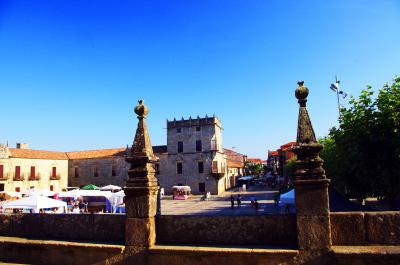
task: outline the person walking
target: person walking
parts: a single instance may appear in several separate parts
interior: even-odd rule
[[[241,196],[239,193],[237,197],[237,202],[238,208],[241,208]]]
[[[230,198],[231,202],[231,209],[234,209],[234,201],[235,201],[233,196],[232,194]]]
[[[256,198],[254,201],[254,207],[257,214],[259,208],[259,204]]]

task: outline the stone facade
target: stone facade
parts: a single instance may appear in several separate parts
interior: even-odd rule
[[[206,117],[194,119],[167,121],[167,149],[168,153],[160,156],[160,171],[158,178],[161,186],[164,187],[167,193],[171,193],[172,186],[179,185],[185,185],[190,186],[193,194],[203,194],[208,191],[214,194],[219,194],[226,189],[227,163],[226,156],[222,147],[222,125],[220,121],[217,117]]]
[[[65,153],[61,152],[54,152],[28,149],[26,145],[20,145],[16,148],[10,148],[4,145],[0,145],[0,191],[14,191],[23,192],[31,188],[52,190],[58,192],[67,187],[68,181],[68,159]]]
[[[89,184],[94,184],[101,187],[109,184],[123,187],[128,177],[127,173],[129,166],[125,159],[129,151],[125,148],[116,148],[114,149],[109,149],[88,151],[72,152],[67,153],[69,159],[68,162],[68,182],[70,186],[77,187]]]

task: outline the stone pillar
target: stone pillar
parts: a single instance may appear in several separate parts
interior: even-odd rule
[[[304,82],[300,81],[296,90],[295,95],[300,106],[298,119],[297,142],[293,151],[297,156],[295,180],[295,195],[297,215],[298,246],[300,250],[316,252],[325,252],[330,250],[331,246],[331,241],[329,199],[328,190],[329,182],[322,167],[323,161],[319,156],[319,152],[322,150],[323,146],[317,142],[313,128],[306,107],[308,93],[308,89],[304,86]]]
[[[134,111],[138,116],[139,120],[133,145],[130,154],[126,160],[130,165],[128,172],[129,177],[124,188],[125,194],[126,216],[127,214],[125,240],[126,246],[134,247],[139,252],[147,249],[155,244],[155,217],[157,210],[157,195],[159,188],[155,174],[155,163],[157,159],[154,155],[145,120],[148,113],[148,108],[144,105],[142,100],[140,100]]]

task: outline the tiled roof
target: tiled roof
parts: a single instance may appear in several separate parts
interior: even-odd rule
[[[13,148],[9,148],[10,153],[10,157],[17,158],[39,159],[62,160],[68,160],[68,155],[64,152],[47,151],[41,150],[25,149]]]
[[[272,151],[270,154],[270,156],[278,156],[278,151]]]
[[[262,160],[259,158],[248,158],[248,160],[247,158],[248,162],[259,164],[262,164]]]
[[[235,168],[243,168],[244,166],[244,164],[243,159],[244,155],[232,150],[224,148],[224,153],[226,154],[227,158],[227,163],[228,167]]]
[[[129,153],[129,149],[128,148],[128,153],[126,148],[114,148],[112,149],[105,149],[93,150],[83,151],[67,152],[69,159],[90,159],[97,158],[116,157],[125,157]],[[167,152],[167,148],[166,144],[161,146],[153,146],[153,152],[156,154],[162,153],[166,153]]]
[[[112,149],[108,149],[92,150],[82,151],[68,152],[66,153],[69,159],[87,159],[98,158],[111,157],[122,156],[126,156],[126,148],[114,148]]]

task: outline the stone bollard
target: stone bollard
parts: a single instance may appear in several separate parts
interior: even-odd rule
[[[150,247],[154,245],[156,236],[155,227],[155,217],[157,210],[157,195],[159,188],[155,174],[155,163],[157,159],[154,155],[145,120],[148,113],[148,108],[144,105],[141,99],[135,109],[135,113],[138,115],[139,120],[133,145],[130,154],[126,160],[130,165],[128,172],[129,177],[124,188],[125,194],[126,216],[127,214],[125,237],[125,243],[127,247],[132,247],[136,253],[144,252]]]
[[[297,140],[296,146],[294,147],[293,151],[297,156],[295,180],[295,195],[297,216],[298,246],[300,251],[309,251],[314,254],[328,252],[331,248],[332,243],[331,241],[329,199],[328,193],[329,179],[326,178],[325,173],[322,167],[323,161],[319,156],[319,152],[322,150],[323,146],[317,142],[313,128],[307,111],[306,104],[309,90],[304,85],[304,81],[299,81],[295,94],[300,106],[298,119]]]

